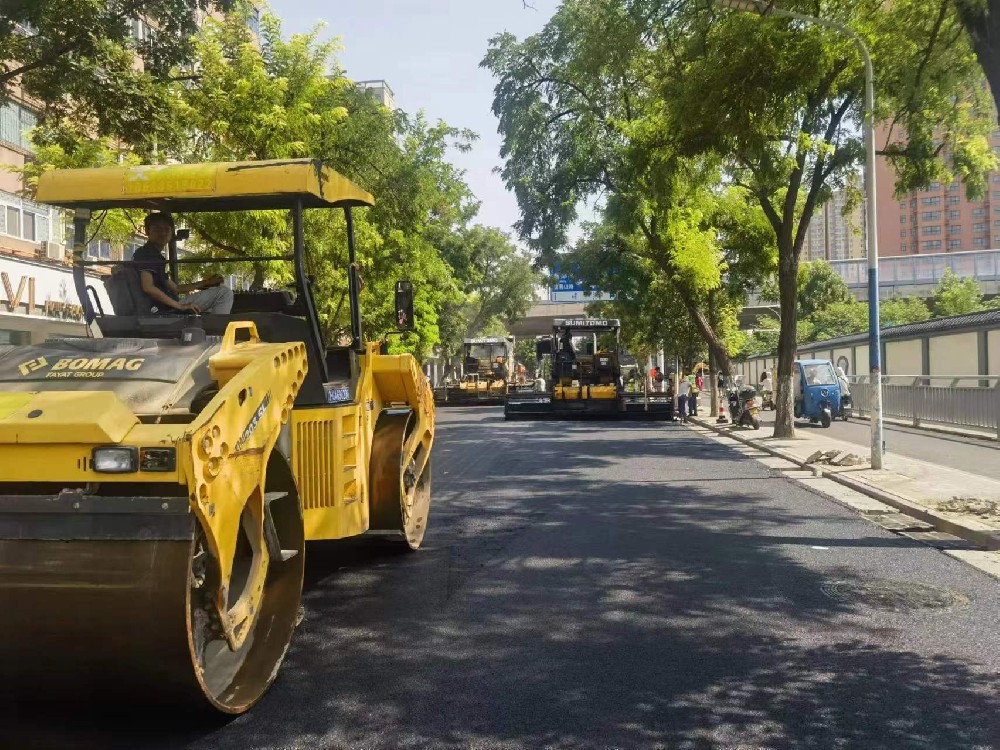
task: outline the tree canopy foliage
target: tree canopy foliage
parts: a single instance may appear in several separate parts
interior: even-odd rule
[[[815,211],[837,189],[852,190],[863,155],[861,136],[863,64],[851,40],[830,30],[789,20],[716,10],[707,4],[651,2],[647,0],[565,0],[541,33],[520,41],[508,34],[494,37],[484,62],[497,78],[494,105],[503,137],[504,177],[517,196],[521,211],[520,234],[545,256],[561,249],[584,201],[597,201],[604,220],[670,285],[715,354],[725,350],[703,307],[707,292],[722,288],[728,260],[720,241],[721,229],[706,204],[734,185],[746,204],[762,212],[773,254],[761,243],[744,245],[738,255],[756,269],[777,263],[780,329],[776,435],[792,434],[790,379],[798,329],[798,264],[807,229]],[[888,5],[878,0],[786,0],[781,7],[845,23],[865,40],[877,62],[875,118],[888,126],[879,146],[897,171],[900,190],[916,187],[935,179],[961,178],[973,196],[985,190],[985,174],[996,162],[987,142],[994,120],[970,42],[954,6],[943,0],[901,0]]]
[[[259,35],[250,30],[251,7],[238,3],[222,21],[210,17],[190,42],[190,62],[199,72],[197,79],[159,81],[164,117],[150,122],[140,131],[142,143],[111,138],[95,139],[86,121],[63,118],[36,129],[37,160],[26,169],[29,185],[40,171],[55,166],[87,166],[139,160],[156,153],[154,159],[190,162],[300,158],[318,158],[374,194],[375,207],[355,211],[354,226],[363,288],[361,298],[366,336],[376,339],[394,328],[393,285],[398,278],[408,278],[415,287],[416,333],[391,339],[393,351],[408,350],[424,358],[438,345],[453,346],[455,338],[502,326],[525,312],[533,295],[534,271],[509,238],[498,231],[475,225],[478,204],[460,171],[448,159],[449,149],[467,150],[476,137],[473,133],[387,109],[338,72],[337,44],[319,41],[318,31],[285,37],[277,18],[266,13],[259,19]],[[282,263],[239,264],[240,258],[283,255],[291,243],[291,219],[285,212],[195,213],[178,217],[195,231],[187,247],[253,286],[279,287],[291,281],[291,268]],[[310,275],[324,332],[330,342],[343,338],[349,330],[346,225],[341,211],[306,211],[305,240]],[[139,218],[110,214],[101,232],[119,239],[134,230]]]
[[[111,136],[143,150],[151,146],[148,135],[169,124],[169,79],[187,73],[194,54],[193,41],[198,16],[214,8],[228,11],[234,0],[5,0],[0,20],[0,102],[16,93],[41,107],[41,122],[46,125],[67,117],[87,126],[96,135]]]

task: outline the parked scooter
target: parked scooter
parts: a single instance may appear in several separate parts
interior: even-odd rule
[[[734,424],[751,427],[756,430],[760,428],[759,412],[760,408],[757,399],[757,393],[755,387],[739,385],[729,391],[728,397],[730,414]]]

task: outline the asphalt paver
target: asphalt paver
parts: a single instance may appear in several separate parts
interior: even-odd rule
[[[188,748],[195,750],[298,748],[654,748],[685,750],[816,748],[1000,748],[1000,583],[935,549],[882,528],[731,447],[677,424],[504,422],[501,408],[439,409],[434,461],[434,503],[424,549],[409,555],[366,539],[313,545],[308,554],[305,618],[275,686],[249,714],[229,720],[200,720],[172,709],[127,714],[111,706],[86,711],[6,707],[0,747]]]

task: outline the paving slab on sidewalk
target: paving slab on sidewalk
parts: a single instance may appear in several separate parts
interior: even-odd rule
[[[931,463],[893,454],[886,454],[884,470],[869,469],[870,451],[863,446],[826,437],[821,430],[799,431],[795,439],[775,439],[768,434],[698,420],[704,426],[765,450],[772,454],[802,464],[815,453],[836,451],[861,457],[862,465],[839,467],[824,463],[814,463],[809,466],[829,479],[862,492],[931,524],[940,531],[958,535],[988,549],[1000,550],[1000,481]]]

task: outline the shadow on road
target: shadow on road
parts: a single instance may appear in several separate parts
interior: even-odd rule
[[[910,648],[901,632],[928,617],[962,617],[962,613],[882,612],[823,593],[830,576],[867,578],[871,571],[818,564],[813,549],[856,549],[858,555],[924,555],[924,547],[874,529],[723,446],[672,425],[539,423],[496,425],[494,409],[443,415],[435,453],[435,502],[425,548],[412,556],[366,540],[312,545],[309,551],[305,620],[274,688],[250,714],[225,723],[197,724],[168,711],[140,716],[83,720],[49,708],[43,715],[14,714],[16,747],[191,748],[609,747],[718,748],[989,748],[1000,738],[1000,701],[996,671],[958,657]],[[79,744],[52,742],[71,735]]]

